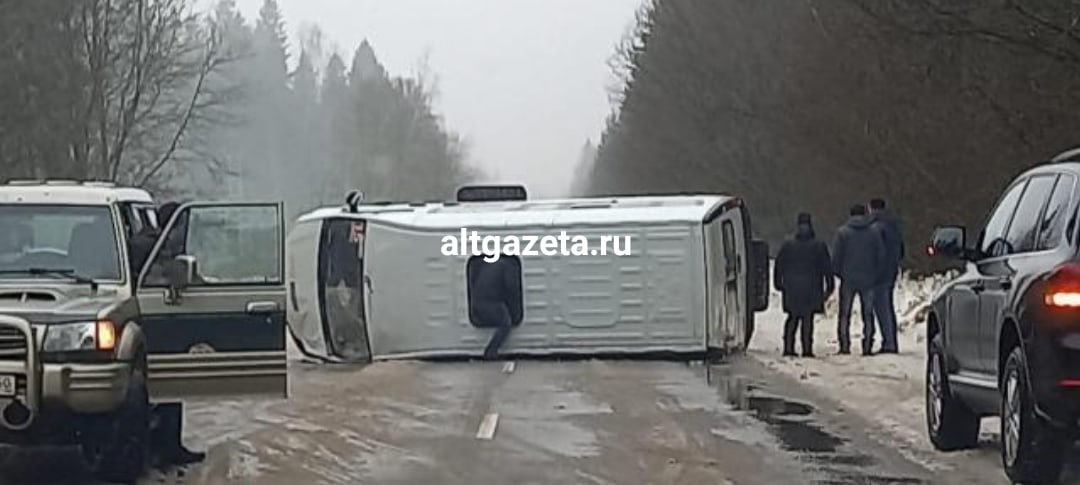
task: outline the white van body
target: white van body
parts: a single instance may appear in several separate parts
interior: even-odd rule
[[[597,254],[578,256],[521,255],[523,318],[500,350],[510,355],[677,353],[696,353],[712,350],[730,352],[743,349],[752,331],[755,306],[750,296],[749,219],[738,198],[716,195],[652,196],[526,201],[366,205],[320,209],[301,217],[290,235],[287,250],[291,297],[290,328],[304,354],[328,360],[466,357],[481,356],[493,330],[472,325],[469,315],[467,264],[473,253],[443,255],[447,235],[460,239],[462,227],[483,235],[514,236],[586,236],[590,249],[599,248],[601,236],[630,236],[629,255]],[[326,226],[348,224],[362,278],[353,277],[354,305],[361,315],[346,322],[326,322],[330,290],[319,296],[320,262],[327,259]],[[362,334],[367,350],[344,357],[333,350],[334,333]]]

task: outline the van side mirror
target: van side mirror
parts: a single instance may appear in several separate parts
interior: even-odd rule
[[[968,259],[970,252],[967,247],[966,230],[963,226],[943,226],[935,229],[933,233],[931,244],[927,250],[929,256],[937,257],[937,256],[955,259]]]

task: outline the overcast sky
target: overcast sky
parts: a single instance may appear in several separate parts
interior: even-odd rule
[[[426,53],[429,68],[437,77],[439,92],[436,108],[451,128],[466,137],[470,145],[470,160],[503,182],[525,183],[533,195],[558,196],[568,188],[579,151],[587,139],[597,142],[610,108],[605,88],[613,82],[607,62],[624,33],[632,26],[634,12],[642,0],[278,0],[287,22],[292,49],[296,49],[297,31],[307,24],[318,24],[348,62],[355,47],[368,38],[384,66],[393,74],[413,74]],[[238,7],[252,23],[263,0],[237,0]]]

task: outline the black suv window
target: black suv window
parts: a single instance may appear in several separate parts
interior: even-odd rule
[[[1032,178],[1024,192],[1008,230],[1005,239],[1008,244],[1009,253],[1019,253],[1033,251],[1036,246],[1037,231],[1042,210],[1050,197],[1056,180],[1056,175],[1049,176],[1037,176]]]
[[[1013,185],[1001,199],[984,228],[979,249],[984,256],[995,256],[1008,253],[1004,249],[1006,245],[1004,237],[1006,229],[1027,182],[1025,181]]]
[[[1036,250],[1047,250],[1056,248],[1062,239],[1065,220],[1074,185],[1074,176],[1064,174],[1059,177],[1039,226],[1038,242],[1036,246]]]

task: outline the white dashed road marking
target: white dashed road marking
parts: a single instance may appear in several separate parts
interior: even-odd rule
[[[513,373],[515,369],[516,366],[514,361],[511,361],[504,364],[503,371],[505,373]]]
[[[493,438],[499,417],[498,413],[488,413],[484,418],[479,427],[476,437],[479,439],[489,440]]]

